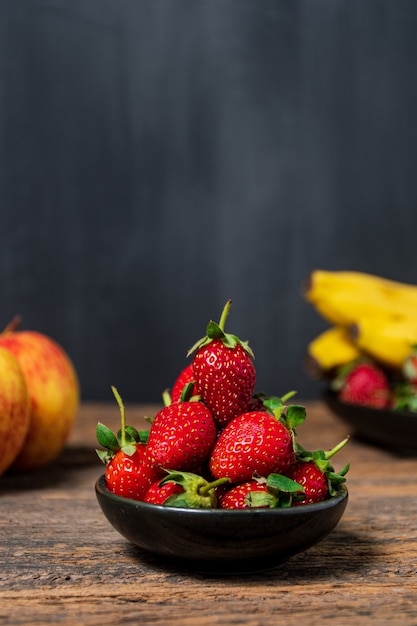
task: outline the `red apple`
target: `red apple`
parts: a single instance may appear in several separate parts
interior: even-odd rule
[[[26,438],[20,451],[12,466],[14,469],[26,471],[38,468],[46,465],[59,456],[65,445],[78,412],[80,394],[78,377],[74,365],[62,347],[51,338],[39,332],[28,330],[16,330],[16,323],[12,322],[0,336],[0,345],[14,355],[19,364],[24,376],[30,400],[30,422]]]
[[[23,373],[18,362],[11,352],[0,346],[0,378],[1,382],[0,389],[0,476],[4,473],[15,460],[21,449],[28,431],[30,422],[30,411],[29,396]]]

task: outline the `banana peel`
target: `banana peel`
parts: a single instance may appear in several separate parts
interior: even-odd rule
[[[408,318],[389,319],[382,317],[375,318],[371,317],[363,318],[350,327],[349,334],[352,340],[359,349],[378,362],[392,369],[401,371],[405,361],[417,343],[417,316],[414,318]]]
[[[306,300],[311,303],[320,315],[332,325],[349,327],[359,320],[368,317],[384,316],[395,320],[404,317],[412,317],[416,315],[417,307],[417,286],[390,280],[369,274],[358,272],[335,272],[320,270],[313,270],[302,292]]]
[[[306,360],[306,368],[310,375],[315,378],[329,377],[338,368],[361,357],[361,352],[352,339],[348,329],[339,326],[335,326],[325,330],[309,343],[307,347]]]

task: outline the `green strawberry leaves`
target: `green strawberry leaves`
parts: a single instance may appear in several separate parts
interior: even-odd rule
[[[340,472],[336,473],[333,471],[328,471],[326,475],[328,481],[329,493],[332,497],[333,496],[337,495],[339,490],[340,485],[346,481],[345,477],[350,468],[350,464],[347,464]]]
[[[226,336],[223,329],[215,322],[211,320],[208,323],[206,330],[206,334],[209,339],[224,339]],[[236,342],[232,340],[231,343],[230,347],[234,347],[236,344]],[[230,337],[232,337],[231,334]]]
[[[191,382],[186,383],[182,392],[181,393],[180,400],[181,402],[185,402],[189,401],[196,402],[201,400],[201,396],[199,394],[195,394],[194,392],[195,386],[195,382],[191,381]]]
[[[406,411],[417,412],[417,388],[415,384],[411,383],[399,383],[394,385],[393,386],[393,409],[400,411]]]
[[[340,485],[346,481],[345,477],[350,468],[350,464],[345,465],[341,471],[336,473],[331,463],[330,459],[349,442],[350,438],[349,436],[336,445],[333,449],[326,451],[322,450],[318,450],[311,452],[304,449],[297,443],[296,452],[297,460],[307,462],[313,461],[317,467],[326,477],[328,484],[329,492],[331,496],[337,495]]]
[[[99,421],[96,428],[96,436],[98,443],[109,451],[116,452],[120,449],[120,445],[118,440],[115,434],[106,426]]]
[[[282,397],[272,396],[264,400],[263,404],[267,410],[291,430],[294,430],[304,422],[306,418],[306,410],[305,406],[292,404],[287,406],[286,402],[297,393],[295,391],[290,391]]]
[[[217,501],[215,490],[216,487],[229,481],[229,478],[221,478],[209,483],[206,479],[199,475],[189,472],[169,470],[165,470],[168,475],[159,482],[160,487],[168,482],[174,482],[182,487],[184,491],[180,493],[168,497],[164,504],[170,506],[178,508],[212,508],[216,507]]]
[[[96,436],[98,443],[106,450],[96,450],[96,452],[102,462],[106,464],[112,459],[115,453],[121,450],[126,454],[132,456],[136,450],[136,443],[146,443],[148,435],[148,431],[137,431],[133,426],[127,426],[124,432],[124,437],[122,437],[122,429],[119,430],[116,435],[105,425],[103,423],[99,422],[96,427]]]
[[[227,348],[234,349],[238,344],[254,359],[254,354],[247,341],[243,341],[235,335],[224,332],[225,323],[232,303],[232,301],[228,300],[225,305],[219,323],[217,323],[212,320],[209,321],[206,328],[206,335],[200,339],[188,350],[187,355],[188,356],[201,348],[206,346],[214,340],[220,339]]]
[[[296,394],[296,391],[291,391],[281,397],[273,396],[266,398],[263,402],[264,407],[279,421],[288,429],[291,435],[294,449],[296,449],[296,428],[304,422],[306,418],[306,407],[302,405],[289,404],[287,407],[286,402]]]
[[[290,508],[294,502],[304,500],[304,492],[302,486],[291,479],[281,474],[271,473],[266,479],[266,483],[267,491],[253,491],[247,494],[245,500],[245,504],[250,507],[286,508]]]
[[[136,451],[136,443],[147,443],[148,431],[139,431],[132,426],[126,425],[125,410],[122,400],[116,388],[112,387],[113,393],[119,406],[121,417],[121,427],[115,435],[107,426],[100,422],[96,426],[96,437],[99,444],[106,449],[102,450],[96,450],[97,455],[104,464],[108,463],[120,449],[127,455],[132,456]]]

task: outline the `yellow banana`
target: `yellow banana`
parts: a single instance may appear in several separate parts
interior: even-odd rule
[[[354,292],[350,290],[346,291],[340,291],[332,290],[319,297],[309,297],[310,302],[321,316],[331,324],[341,326],[350,326],[360,319],[367,317],[373,317],[384,316],[388,318],[405,317],[403,316],[411,317],[413,310],[417,312],[417,307],[412,307],[409,302],[395,301],[377,292],[371,294]]]
[[[352,339],[358,348],[380,363],[397,370],[401,369],[405,359],[411,351],[413,345],[417,345],[417,314],[415,318],[408,318],[388,319],[385,317],[374,318],[370,317],[362,319],[351,327],[350,332]]]
[[[328,329],[323,332],[310,342],[307,347],[307,367],[310,374],[316,377],[321,377],[335,369],[360,357],[361,353],[350,337],[347,329],[336,326]]]
[[[304,296],[327,321],[335,325],[349,326],[364,317],[386,316],[388,318],[411,317],[417,314],[417,286],[389,280],[368,274],[357,272],[332,272],[320,270],[316,270],[311,273],[309,281],[304,291]]]
[[[358,290],[378,291],[387,295],[395,297],[399,295],[416,300],[417,302],[417,285],[396,281],[367,273],[354,271],[329,271],[317,269],[313,271],[310,275],[307,287],[307,291],[314,290],[326,290],[331,289],[343,290],[347,289]]]

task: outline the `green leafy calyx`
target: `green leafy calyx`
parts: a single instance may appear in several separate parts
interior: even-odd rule
[[[265,479],[261,479],[258,481],[266,483],[266,491],[252,491],[248,493],[245,499],[245,504],[250,507],[285,508],[290,508],[295,502],[304,500],[304,492],[302,486],[286,476],[280,474],[272,473]]]
[[[160,485],[161,486],[169,482],[173,482],[183,488],[183,492],[169,496],[163,505],[180,508],[215,508],[217,504],[217,499],[215,491],[216,487],[229,481],[229,478],[220,478],[214,481],[209,482],[199,475],[190,472],[186,472],[170,470],[166,470],[167,476],[161,480]]]
[[[336,473],[331,462],[332,457],[346,445],[349,441],[351,437],[347,437],[330,450],[326,451],[322,450],[317,450],[312,452],[305,450],[297,443],[297,460],[303,462],[313,462],[316,466],[325,476],[327,480],[330,495],[332,496],[336,495],[339,489],[340,485],[346,481],[345,477],[350,468],[350,464],[345,465],[342,470]]]
[[[136,443],[146,443],[148,435],[148,431],[139,431],[132,426],[126,425],[125,408],[122,400],[116,388],[112,387],[113,393],[119,406],[121,417],[121,427],[115,435],[107,426],[100,422],[96,426],[96,437],[98,442],[105,450],[96,450],[97,455],[104,464],[107,464],[120,449],[127,455],[132,456],[136,451]]]
[[[226,303],[221,315],[219,323],[217,323],[212,320],[209,321],[206,328],[206,335],[197,341],[187,352],[187,356],[190,356],[193,352],[197,351],[201,348],[206,346],[214,340],[221,340],[226,347],[233,349],[238,345],[239,345],[254,359],[254,354],[247,341],[243,341],[235,335],[227,333],[224,330],[226,321],[232,302],[230,299]]]
[[[287,401],[295,395],[297,391],[291,391],[281,397],[271,396],[263,400],[263,404],[268,411],[278,420],[282,422],[289,430],[294,430],[304,422],[306,418],[306,407],[302,405],[291,404],[287,405]]]

